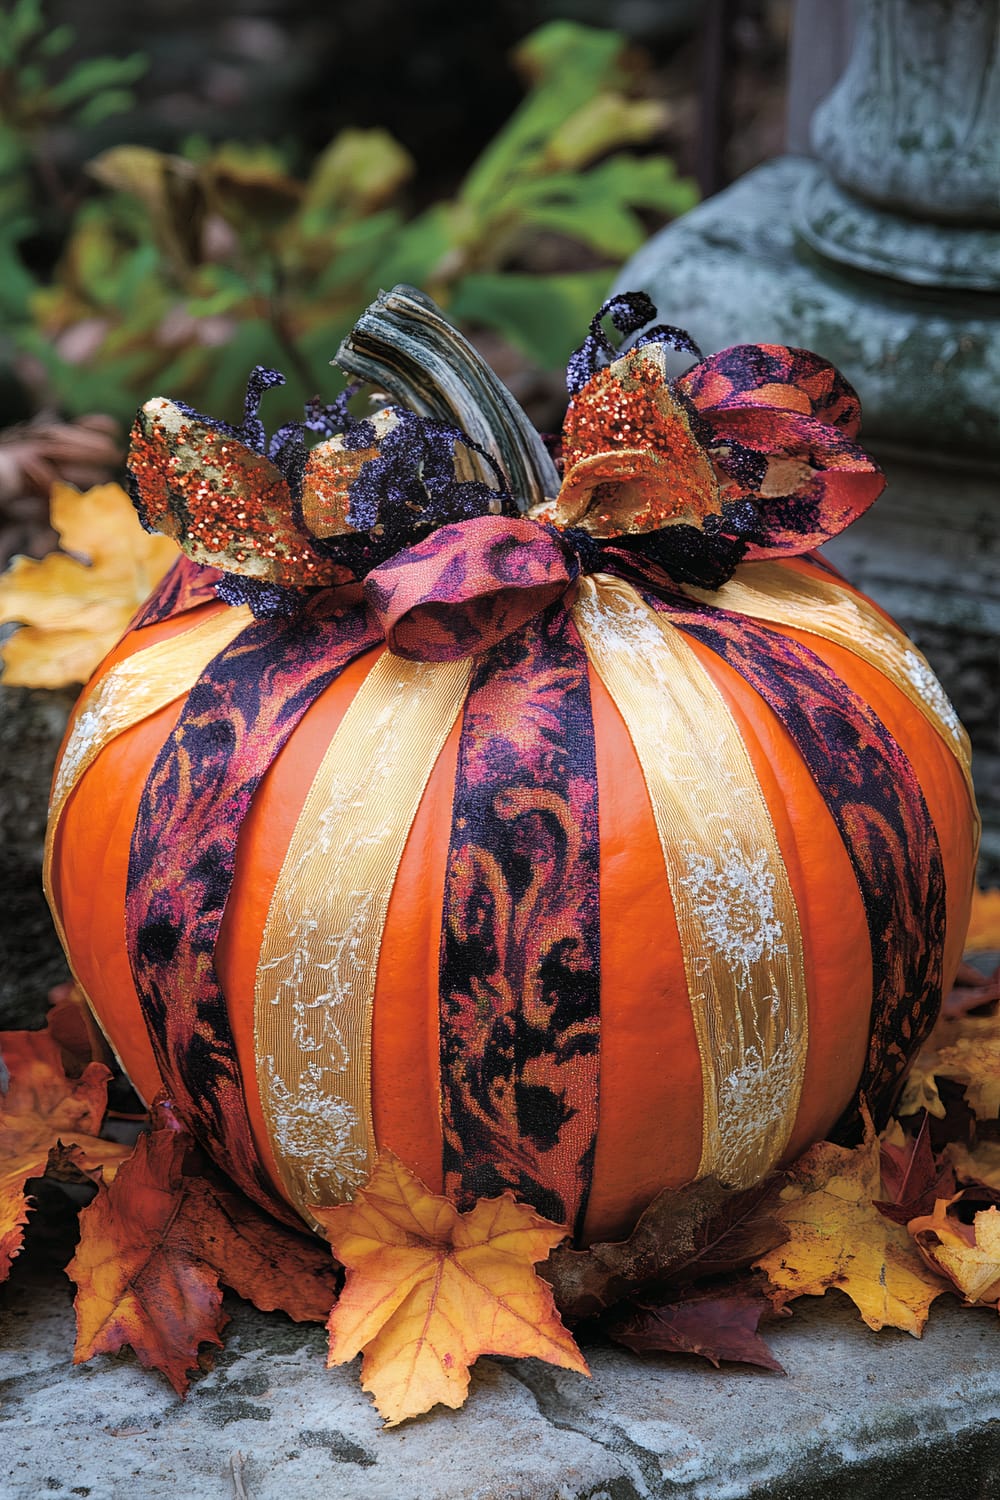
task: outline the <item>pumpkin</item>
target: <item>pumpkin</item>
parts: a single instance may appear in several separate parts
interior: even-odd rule
[[[858,401],[825,360],[780,346],[740,346],[669,377],[668,350],[693,347],[678,330],[657,326],[617,355],[601,318],[634,335],[653,311],[639,294],[605,306],[572,363],[561,473],[483,364],[425,300],[398,288],[367,313],[339,360],[400,399],[362,422],[340,405],[306,414],[324,440],[308,451],[302,425],[265,440],[257,406],[274,373],[255,371],[242,426],[227,426],[160,399],[139,412],[129,462],[144,522],[178,538],[186,553],[83,692],[57,767],[48,842],[49,898],[74,971],[131,1080],[148,1101],[163,1088],[212,1157],[258,1202],[291,1222],[350,1196],[388,1147],[435,1190],[466,1204],[509,1188],[586,1242],[622,1236],[657,1192],[709,1175],[745,1188],[822,1137],[850,1135],[862,1101],[883,1121],[957,967],[968,915],[978,834],[966,736],[925,660],[887,617],[814,552],[873,501],[882,477],[856,443]]]

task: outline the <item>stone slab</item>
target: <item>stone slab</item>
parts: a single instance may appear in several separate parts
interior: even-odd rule
[[[644,1360],[604,1343],[587,1345],[592,1380],[533,1362],[483,1358],[474,1370],[469,1401],[461,1412],[438,1411],[387,1432],[358,1382],[358,1365],[326,1371],[323,1332],[232,1302],[225,1344],[211,1372],[197,1378],[186,1402],[129,1356],[71,1366],[73,1323],[69,1285],[58,1272],[33,1273],[22,1259],[0,1301],[0,1495],[6,1500],[315,1500],[667,1500],[938,1500],[944,1495],[980,1500],[1000,1494],[1000,1327],[995,1311],[961,1309],[950,1296],[939,1301],[922,1342],[895,1331],[869,1332],[840,1293],[799,1302],[794,1316],[768,1334],[788,1377],[731,1366],[718,1372],[695,1358]]]

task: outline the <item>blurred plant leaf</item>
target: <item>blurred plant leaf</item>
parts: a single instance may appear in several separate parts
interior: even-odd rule
[[[305,180],[292,174],[284,153],[272,147],[189,141],[181,154],[169,155],[138,145],[119,145],[98,156],[89,170],[106,191],[79,209],[52,283],[34,291],[23,280],[15,296],[31,303],[31,321],[15,331],[16,343],[45,370],[52,397],[74,413],[99,403],[124,421],[140,397],[157,388],[204,409],[229,410],[253,364],[283,368],[289,382],[269,403],[276,422],[300,415],[302,402],[329,389],[326,367],[355,318],[383,287],[405,282],[425,287],[460,322],[494,330],[539,366],[558,369],[576,345],[622,259],[639,247],[647,228],[642,213],[665,215],[689,207],[695,193],[664,157],[620,149],[652,141],[666,117],[663,105],[635,93],[622,37],[558,20],[527,38],[516,54],[530,87],[522,104],[477,161],[453,198],[430,204],[409,217],[399,194],[415,167],[406,151],[383,129],[342,130],[317,159]],[[124,102],[117,94],[140,72],[141,58],[89,61],[82,79],[60,91],[93,117]],[[15,284],[19,240],[0,228],[0,269],[9,262]],[[5,203],[0,140],[0,209]]]
[[[582,273],[547,276],[506,273],[472,274],[462,279],[448,304],[449,315],[459,321],[498,329],[535,361],[549,368],[560,366],[575,346],[607,289],[607,273],[603,270]]]
[[[383,206],[412,174],[415,164],[407,151],[387,132],[381,129],[348,129],[339,133],[317,159],[306,184],[299,227],[304,235],[324,232],[331,218],[366,216]]]

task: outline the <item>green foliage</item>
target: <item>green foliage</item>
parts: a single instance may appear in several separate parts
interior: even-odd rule
[[[81,60],[56,80],[49,76],[50,65],[72,47],[77,34],[72,26],[46,27],[41,0],[14,0],[0,15],[0,124],[30,152],[40,133],[56,122],[87,126],[132,107],[136,101],[131,87],[147,70],[147,61],[141,53],[122,58],[102,57]]]
[[[335,138],[301,181],[272,147],[190,142],[178,156],[126,144],[102,153],[88,169],[102,190],[77,215],[54,281],[35,292],[21,342],[46,368],[56,397],[71,412],[99,406],[127,419],[138,399],[159,390],[222,413],[231,409],[250,365],[270,362],[286,371],[290,384],[281,397],[269,398],[272,418],[292,414],[314,392],[331,389],[326,366],[359,311],[384,287],[403,281],[422,286],[464,323],[496,329],[539,365],[557,367],[580,338],[617,265],[640,245],[646,233],[642,213],[663,217],[685,211],[695,200],[694,190],[662,155],[638,155],[629,148],[652,141],[664,123],[661,105],[635,95],[623,69],[624,43],[614,34],[556,21],[529,37],[516,56],[530,86],[520,107],[475,163],[454,197],[408,216],[404,188],[415,167],[405,150],[383,130],[345,130]],[[129,59],[117,76],[104,59],[81,65],[61,86],[60,105],[98,115],[116,89],[127,88]],[[23,28],[37,12],[36,0],[17,0]],[[12,47],[10,25],[0,37],[0,56]]]

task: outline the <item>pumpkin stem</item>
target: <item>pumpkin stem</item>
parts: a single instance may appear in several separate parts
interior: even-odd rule
[[[523,512],[558,492],[560,481],[553,462],[522,408],[470,343],[459,333],[430,298],[410,286],[399,285],[380,296],[363,314],[343,342],[334,362],[349,374],[384,390],[397,402],[419,415],[452,423],[501,464],[509,491]],[[473,478],[487,483],[496,482],[483,459],[472,448],[461,454]]]

